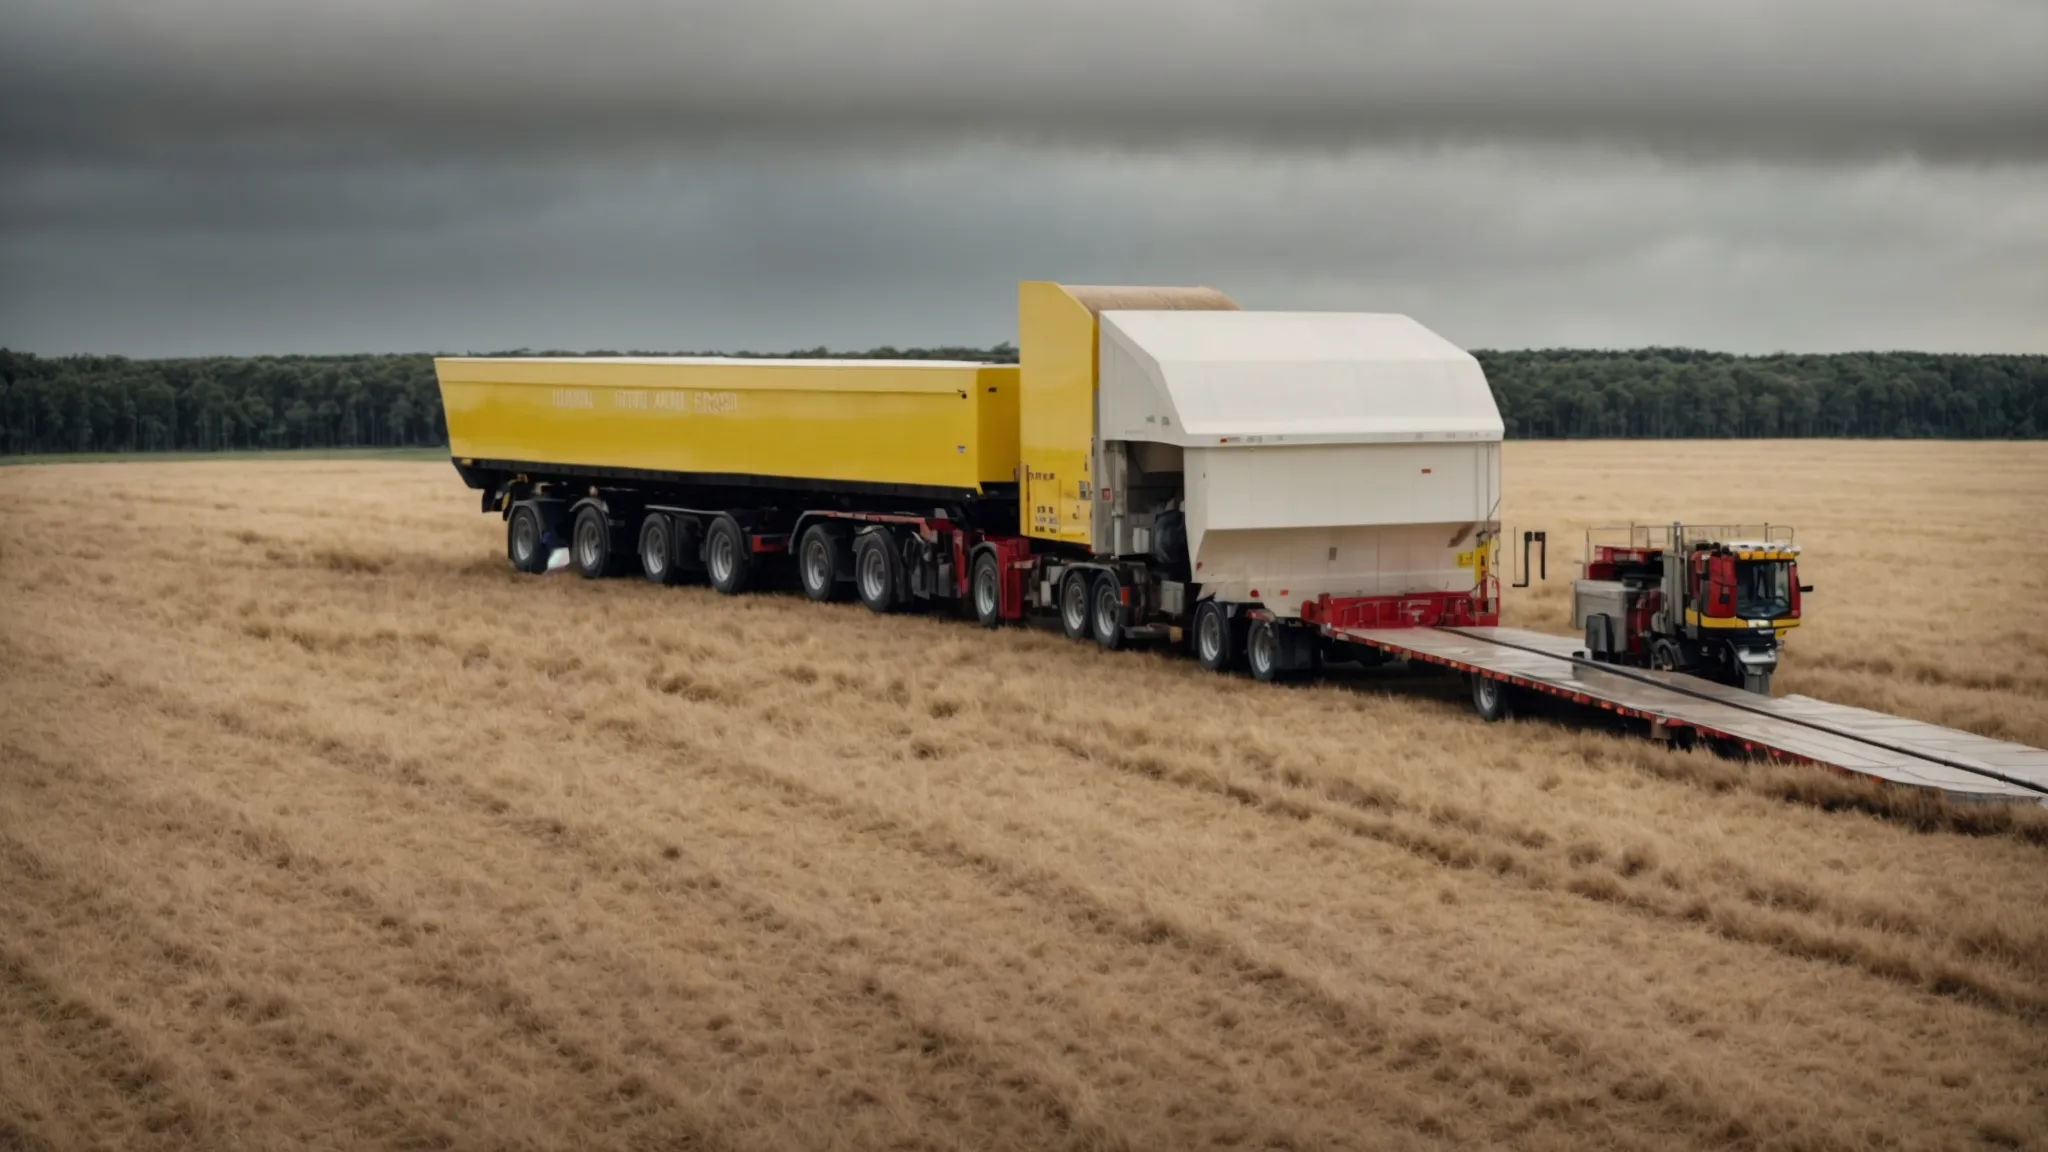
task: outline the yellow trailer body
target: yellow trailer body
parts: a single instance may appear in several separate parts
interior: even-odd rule
[[[806,482],[954,495],[971,494],[1018,479],[1018,368],[969,362],[590,357],[586,358],[442,358],[435,361],[454,458],[502,472],[549,464],[598,474],[635,475],[713,482]]]

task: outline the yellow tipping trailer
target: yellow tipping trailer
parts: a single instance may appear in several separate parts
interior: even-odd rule
[[[454,458],[467,472],[489,474],[560,474],[570,478],[701,485],[807,487],[942,499],[979,495],[1017,481],[1019,370],[1014,366],[965,362],[594,357],[586,358],[441,358],[436,363]]]

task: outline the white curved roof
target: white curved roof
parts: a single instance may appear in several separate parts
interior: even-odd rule
[[[1479,364],[1473,356],[1404,315],[1369,313],[1223,311],[1106,311],[1101,314],[1100,423],[1102,438],[1169,442],[1185,446],[1450,440],[1499,441],[1504,433],[1501,418]]]

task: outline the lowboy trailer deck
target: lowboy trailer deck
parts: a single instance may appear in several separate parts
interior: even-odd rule
[[[1520,694],[1550,697],[1645,722],[1652,736],[1683,744],[1699,741],[1737,754],[1826,767],[1895,784],[1934,789],[1956,799],[2048,802],[2048,751],[1798,695],[1768,697],[1730,685],[1663,670],[1624,667],[1592,659],[1574,639],[1507,627],[1403,627],[1330,630],[1333,638],[1369,647],[1387,655],[1447,668],[1468,677],[1475,709],[1488,721],[1506,717]]]

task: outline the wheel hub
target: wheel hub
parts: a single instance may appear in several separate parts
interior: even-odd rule
[[[998,610],[999,592],[995,574],[992,569],[984,567],[976,584],[976,598],[977,606],[984,615],[994,615]]]
[[[871,548],[863,555],[861,567],[861,580],[863,593],[871,600],[879,600],[886,589],[886,566],[885,559],[879,549]]]
[[[807,575],[812,588],[824,588],[830,578],[829,555],[823,541],[814,538],[805,556]]]

